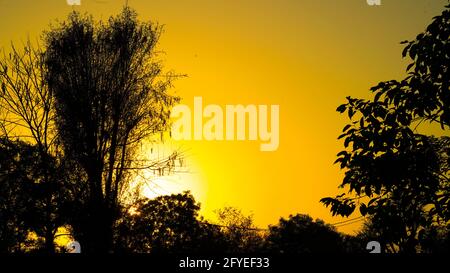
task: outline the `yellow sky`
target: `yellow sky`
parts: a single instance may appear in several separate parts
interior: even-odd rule
[[[271,0],[215,1],[197,0],[184,1],[152,0],[129,0],[129,4],[139,12],[140,19],[156,21],[166,26],[159,48],[166,52],[164,58],[166,67],[189,76],[176,82],[174,90],[182,97],[185,104],[193,104],[193,96],[203,96],[203,104],[280,104],[280,146],[276,152],[260,152],[258,142],[238,141],[200,141],[170,142],[175,147],[182,146],[186,151],[190,173],[159,180],[158,184],[167,191],[189,187],[202,204],[204,214],[209,217],[214,210],[227,205],[239,207],[245,212],[253,212],[257,225],[263,227],[277,222],[279,217],[297,213],[306,213],[331,223],[343,220],[333,216],[319,202],[320,198],[336,194],[343,174],[333,163],[343,144],[336,139],[347,120],[335,111],[336,107],[345,101],[345,96],[368,97],[368,89],[379,81],[403,77],[406,65],[402,58],[400,41],[414,38],[446,4],[447,0],[383,0],[380,7],[369,7],[364,0]],[[63,19],[72,8],[63,0],[0,0],[0,47],[8,48],[10,41],[20,42],[28,37],[35,39],[55,18]],[[124,0],[81,0],[82,5],[74,9],[91,12],[98,20],[120,12]],[[358,228],[358,223],[339,229],[351,233]]]

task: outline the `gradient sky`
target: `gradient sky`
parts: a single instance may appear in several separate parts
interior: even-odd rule
[[[335,195],[344,173],[332,163],[343,146],[336,138],[348,120],[334,111],[348,95],[365,98],[369,96],[369,88],[380,81],[401,78],[405,73],[406,61],[401,59],[401,41],[413,38],[427,26],[433,16],[439,15],[447,0],[382,0],[382,6],[368,6],[365,0],[271,0],[215,1],[197,0],[176,1],[162,0],[129,0],[129,5],[137,10],[141,20],[150,20],[166,25],[159,47],[164,52],[165,67],[189,76],[176,82],[173,91],[183,98],[183,104],[192,104],[194,96],[203,96],[203,104],[280,104],[280,146],[276,152],[260,152],[258,142],[222,142],[192,141],[180,143],[170,142],[171,146],[185,149],[190,173],[158,179],[157,183],[163,193],[190,188],[201,203],[203,212],[209,218],[214,210],[229,204],[241,208],[246,213],[253,213],[257,225],[261,227],[276,223],[281,216],[298,213],[306,213],[330,223],[340,222],[341,218],[331,216],[328,210],[319,203],[320,198]],[[35,39],[56,19],[63,20],[72,9],[89,12],[97,19],[105,19],[119,12],[125,0],[81,0],[82,6],[69,7],[64,0],[0,0],[0,47],[8,49],[10,42],[20,43],[28,38]],[[351,233],[359,228],[358,224],[343,226],[340,230]]]

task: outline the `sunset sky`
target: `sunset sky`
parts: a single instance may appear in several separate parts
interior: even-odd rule
[[[181,148],[185,153],[189,172],[158,178],[156,192],[161,194],[190,188],[202,206],[202,214],[211,219],[214,210],[226,206],[235,206],[247,213],[253,213],[257,226],[262,227],[276,223],[280,217],[286,217],[290,214],[305,213],[330,223],[342,221],[340,217],[332,217],[328,209],[319,203],[320,198],[337,194],[343,173],[334,163],[337,153],[344,147],[337,137],[348,120],[334,110],[349,96],[368,98],[370,87],[384,80],[399,79],[405,75],[407,60],[402,60],[400,41],[412,39],[430,23],[433,16],[439,15],[448,0],[382,0],[382,6],[368,6],[365,0],[245,0],[241,1],[211,0],[128,0],[129,5],[137,11],[141,20],[150,20],[166,26],[158,48],[166,53],[162,56],[166,69],[189,76],[176,81],[172,91],[181,97],[184,104],[192,105],[194,96],[203,96],[203,104],[253,104],[280,105],[280,146],[275,152],[260,152],[258,141],[168,141],[169,148]],[[57,19],[63,20],[72,9],[90,13],[97,19],[105,19],[120,12],[125,0],[81,0],[81,6],[72,7],[67,5],[66,0],[0,0],[0,47],[8,51],[11,40],[17,45],[29,37],[33,40],[39,39],[41,32]],[[341,231],[351,233],[358,229],[360,222],[342,227]]]

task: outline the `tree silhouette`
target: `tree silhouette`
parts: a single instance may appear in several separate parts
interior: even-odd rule
[[[42,193],[37,197],[36,206],[40,207],[46,213],[39,213],[40,222],[45,240],[45,250],[50,253],[54,251],[54,236],[58,226],[55,226],[55,216],[59,205],[55,200],[56,186],[62,181],[56,181],[55,169],[62,170],[64,165],[60,151],[54,124],[53,94],[49,89],[44,77],[46,70],[43,60],[43,53],[39,46],[33,46],[29,40],[24,46],[23,51],[17,50],[13,44],[9,54],[2,53],[4,57],[0,59],[0,136],[9,139],[18,139],[34,146],[37,152],[34,166],[40,169],[42,173],[39,183]]]
[[[332,213],[347,216],[353,213],[357,205],[362,215],[371,215],[372,227],[379,231],[383,239],[395,245],[394,249],[403,252],[416,252],[423,233],[434,225],[445,223],[450,219],[449,209],[450,191],[448,162],[449,138],[435,138],[418,133],[416,128],[424,122],[439,123],[444,131],[450,126],[449,75],[448,67],[450,55],[450,49],[448,45],[450,29],[450,5],[439,16],[435,17],[424,33],[419,34],[415,40],[403,43],[407,44],[403,52],[403,57],[409,56],[413,62],[407,67],[408,76],[400,81],[394,80],[380,83],[371,89],[375,96],[371,101],[347,97],[348,102],[338,107],[337,112],[346,113],[351,121],[343,130],[343,134],[338,138],[343,138],[346,150],[339,153],[336,163],[340,163],[341,168],[346,170],[344,179],[340,187],[347,188],[348,192],[333,198],[324,198],[320,201],[331,208]]]
[[[218,220],[218,226],[222,227],[221,231],[226,242],[226,247],[225,252],[232,253],[251,253],[260,252],[262,249],[264,241],[264,234],[254,225],[252,215],[245,216],[240,209],[232,207],[224,207],[224,208],[217,210],[216,213]]]
[[[136,153],[142,141],[164,132],[168,126],[170,108],[178,99],[166,93],[173,76],[163,76],[161,63],[156,59],[155,47],[161,33],[161,28],[157,25],[138,21],[135,11],[125,7],[120,15],[110,18],[108,23],[94,23],[92,18],[73,12],[65,22],[47,32],[45,38],[46,49],[45,53],[46,81],[55,98],[56,125],[65,155],[78,164],[86,174],[87,180],[85,194],[80,202],[77,219],[72,223],[75,235],[82,245],[85,252],[106,252],[112,249],[113,227],[116,220],[120,217],[123,198],[128,190],[133,168],[146,168],[135,164]],[[161,166],[154,162],[145,167],[152,168],[173,167],[173,156]]]
[[[298,214],[296,215],[290,215],[288,219],[281,218],[278,225],[269,227],[269,233],[267,239],[267,248],[269,252],[281,254],[294,254],[317,253],[337,253],[345,251],[345,246],[342,235],[336,231],[334,227],[325,223],[321,220],[314,221],[309,215]]]
[[[22,161],[24,157],[19,157],[16,155],[24,153],[24,149],[18,144],[12,143],[1,137],[0,142],[0,173],[0,226],[0,252],[4,253],[21,251],[21,246],[26,240],[29,227],[25,220],[25,215],[30,205],[30,184],[23,181],[26,177],[24,169],[27,169],[26,162]]]
[[[27,247],[42,248],[47,252],[54,252],[54,237],[57,229],[67,223],[65,207],[69,190],[68,183],[64,178],[64,169],[58,167],[59,165],[55,163],[55,158],[48,156],[44,161],[39,147],[19,141],[11,141],[5,138],[0,138],[0,217],[1,221],[0,236],[0,252],[24,252]],[[44,238],[44,244],[33,245],[28,236],[30,232],[34,232],[39,238]]]
[[[196,203],[194,197],[188,192],[157,197],[154,199],[143,199],[131,206],[128,214],[119,221],[116,237],[116,247],[119,252],[158,253],[179,253],[189,254],[200,253],[207,254],[216,253],[222,251],[225,247],[225,242],[219,228],[210,224],[202,219],[199,215],[200,204]]]

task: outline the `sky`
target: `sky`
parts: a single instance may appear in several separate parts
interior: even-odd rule
[[[202,206],[202,214],[211,219],[215,210],[225,206],[234,206],[254,215],[255,223],[260,227],[278,223],[279,218],[298,213],[310,214],[314,218],[320,218],[329,223],[336,223],[346,219],[331,216],[330,211],[318,202],[323,197],[336,195],[344,173],[334,162],[344,145],[336,139],[348,120],[334,110],[345,101],[346,96],[370,98],[369,88],[381,81],[403,78],[408,60],[401,59],[402,41],[414,39],[445,6],[447,0],[382,0],[380,6],[369,6],[365,0],[249,0],[235,1],[217,0],[213,1],[199,0],[129,0],[128,4],[138,12],[140,20],[156,22],[165,26],[158,48],[165,53],[161,56],[166,69],[189,76],[177,80],[172,91],[182,98],[182,104],[193,106],[194,96],[202,96],[203,104],[232,105],[280,105],[280,143],[277,151],[261,152],[256,141],[166,141],[166,147],[184,150],[188,169],[184,172],[156,179],[154,188],[148,190],[147,195],[168,193],[190,189]],[[11,42],[19,44],[28,38],[35,40],[57,20],[64,20],[72,9],[90,13],[98,20],[105,19],[120,12],[125,0],[81,0],[81,6],[68,6],[65,0],[0,0],[0,47],[7,51]],[[338,228],[342,232],[353,233],[360,227],[361,221]]]

